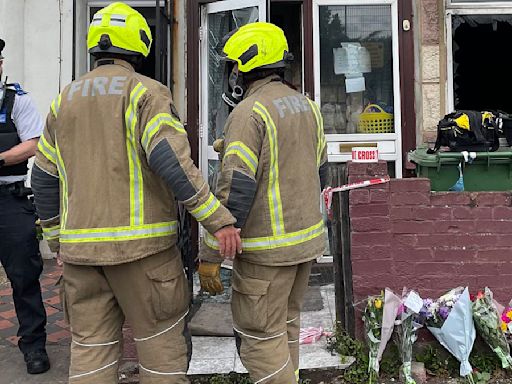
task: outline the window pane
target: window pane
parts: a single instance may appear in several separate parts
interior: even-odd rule
[[[320,78],[321,106],[324,119],[325,132],[329,134],[378,133],[394,133],[393,108],[393,68],[391,7],[387,5],[367,5],[363,6],[319,6],[320,62]]]
[[[216,138],[221,137],[225,121],[229,113],[228,107],[223,101],[221,96],[225,88],[225,81],[227,78],[227,65],[221,58],[223,37],[233,30],[245,24],[252,22],[257,21],[259,14],[258,7],[249,7],[243,9],[231,11],[231,10],[208,15],[208,144],[212,145]]]
[[[208,162],[208,182],[211,189],[214,190],[216,186],[217,182],[218,173],[220,169],[221,161],[219,160],[215,160],[209,159]]]

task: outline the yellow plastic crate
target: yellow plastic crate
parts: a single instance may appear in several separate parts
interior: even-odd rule
[[[369,104],[363,111],[359,116],[358,127],[358,133],[394,133],[394,115],[385,111],[380,105],[374,104]]]

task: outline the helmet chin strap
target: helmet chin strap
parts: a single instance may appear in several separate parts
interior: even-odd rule
[[[234,108],[242,101],[244,93],[244,89],[240,86],[236,84],[233,88],[231,93],[227,92],[222,93],[222,98],[227,105],[233,108]]]
[[[235,108],[237,104],[239,104],[243,99],[246,89],[244,82],[243,75],[233,69],[229,75],[228,84],[229,91],[222,94],[222,98],[227,105],[232,108]]]

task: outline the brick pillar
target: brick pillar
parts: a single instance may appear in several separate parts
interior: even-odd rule
[[[349,211],[351,232],[351,255],[354,296],[354,302],[358,302],[369,294],[375,294],[375,285],[377,281],[387,282],[390,278],[392,265],[390,212],[389,207],[389,183],[352,190],[349,195],[350,205]],[[387,164],[384,160],[377,163],[357,163],[347,162],[349,183],[361,181],[388,175]],[[360,314],[356,307],[356,321]]]

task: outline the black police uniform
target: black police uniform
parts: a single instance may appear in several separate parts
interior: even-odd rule
[[[0,184],[0,261],[12,286],[14,303],[19,325],[18,335],[20,339],[18,344],[26,359],[32,353],[44,350],[46,342],[46,313],[43,305],[39,280],[43,265],[37,241],[35,223],[36,218],[34,206],[27,196],[30,190],[24,187],[23,181],[6,184]],[[12,117],[16,91],[4,88],[5,94],[3,102],[0,106],[0,153],[7,151],[21,142],[19,135]],[[3,176],[22,176],[27,174],[27,161],[11,166],[4,166],[0,160],[0,183]]]

